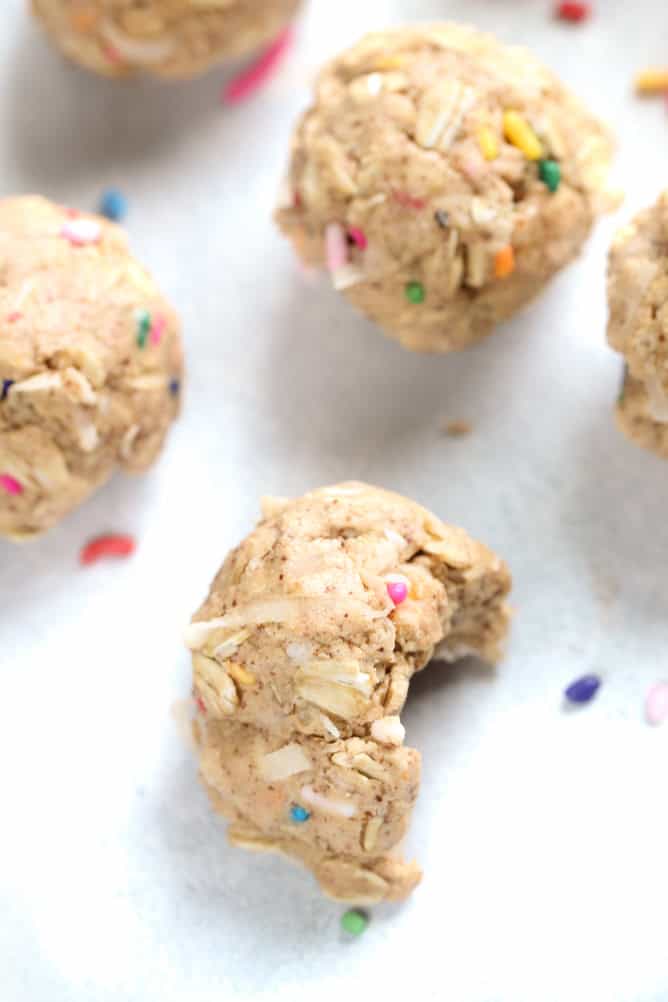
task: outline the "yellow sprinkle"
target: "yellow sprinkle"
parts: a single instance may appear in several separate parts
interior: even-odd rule
[[[402,68],[406,62],[405,56],[395,55],[393,56],[379,56],[378,59],[374,60],[374,70],[393,70]]]
[[[648,69],[637,74],[635,80],[635,88],[637,93],[649,95],[668,91],[668,69]]]
[[[483,126],[478,130],[477,139],[483,156],[487,161],[491,161],[497,158],[499,151],[495,135],[491,128],[487,126]]]
[[[256,680],[255,676],[241,665],[234,662],[228,662],[225,667],[229,675],[242,686],[250,686],[254,685]]]
[[[505,138],[522,152],[527,159],[534,161],[541,159],[544,155],[542,145],[531,127],[519,113],[513,110],[504,112],[503,121],[503,129]]]

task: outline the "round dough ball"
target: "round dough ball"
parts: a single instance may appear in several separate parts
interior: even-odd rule
[[[668,191],[662,194],[655,206],[640,213],[632,222],[617,233],[609,255],[608,281],[609,321],[607,334],[610,345],[625,357],[624,385],[617,405],[618,423],[625,434],[637,444],[668,458]]]
[[[535,296],[551,276],[577,255],[597,215],[611,199],[603,191],[612,151],[610,138],[601,124],[527,50],[500,45],[492,36],[451,24],[371,34],[322,70],[313,103],[294,135],[289,175],[276,220],[306,265],[328,266],[335,287],[388,333],[413,350],[450,351],[477,341]]]
[[[0,201],[0,326],[0,534],[19,540],[45,531],[105,482],[117,468],[142,472],[158,456],[170,423],[178,413],[182,359],[178,319],[147,273],[130,255],[123,230],[99,217],[78,213],[34,196]]]
[[[65,54],[75,62],[105,76],[122,77],[140,71],[168,78],[188,78],[203,72],[215,63],[248,53],[275,37],[292,18],[302,0],[32,0],[33,11]]]
[[[406,831],[420,783],[420,753],[403,745],[404,729],[399,718],[412,674],[426,666],[438,644],[440,657],[449,661],[470,653],[495,662],[506,633],[509,615],[504,601],[511,581],[504,563],[460,529],[445,525],[418,504],[393,493],[356,482],[319,489],[297,500],[267,499],[262,522],[226,559],[186,634],[193,656],[194,694],[199,710],[193,729],[200,749],[200,773],[215,808],[231,821],[228,836],[235,845],[282,852],[307,864],[328,896],[363,903],[406,897],[421,877],[418,865],[402,860],[396,847]]]

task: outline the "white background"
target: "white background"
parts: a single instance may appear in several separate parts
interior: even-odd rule
[[[228,110],[217,102],[225,70],[184,85],[112,84],[66,66],[31,25],[19,0],[6,0],[0,39],[0,179],[3,194],[33,191],[88,209],[108,185],[126,192],[132,243],[183,315],[189,373],[184,413],[156,470],[140,480],[119,477],[46,538],[20,548],[0,541],[0,760],[2,768],[0,839],[0,996],[4,1002],[157,1002],[363,998],[485,1002],[666,1002],[668,998],[668,728],[650,729],[642,720],[648,686],[667,674],[666,573],[668,465],[625,442],[611,420],[622,364],[605,346],[604,256],[614,228],[667,184],[668,114],[661,99],[642,103],[630,94],[635,69],[668,62],[668,13],[663,0],[597,0],[595,21],[573,28],[550,20],[551,0],[311,0],[290,67],[252,103]],[[425,881],[406,905],[376,908],[365,936],[347,943],[338,928],[342,907],[321,898],[310,875],[281,860],[231,849],[196,780],[195,768],[171,718],[174,702],[189,693],[189,665],[180,634],[225,553],[253,525],[263,493],[291,494],[351,476],[403,491],[492,545],[514,572],[516,617],[506,660],[495,675],[470,662],[433,668],[415,681],[404,716],[408,742],[424,752],[424,780],[408,845],[425,869]],[[269,219],[293,124],[319,61],[369,29],[411,19],[448,16],[494,30],[506,41],[528,43],[613,125],[619,139],[618,175],[629,194],[621,213],[601,224],[582,259],[554,281],[538,303],[485,343],[455,358],[408,355],[358,316],[324,284],[307,285]],[[79,569],[76,554],[87,538],[107,530],[134,532],[140,547],[131,561]],[[586,670],[605,677],[598,700],[577,713],[563,712],[563,686]],[[474,434],[455,441],[438,431],[443,418],[469,420]]]

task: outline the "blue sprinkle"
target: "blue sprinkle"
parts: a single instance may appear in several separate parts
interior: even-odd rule
[[[126,197],[119,191],[114,189],[109,189],[103,193],[100,203],[100,213],[112,221],[120,221],[126,216],[128,208]]]
[[[300,805],[293,805],[290,809],[290,813],[292,820],[299,823],[307,821],[311,815],[305,808]]]
[[[180,383],[178,379],[174,378],[169,381],[169,389],[170,393],[174,396],[178,396],[180,389]]]
[[[7,397],[9,390],[15,381],[11,379],[4,379],[1,384],[0,395],[0,401],[4,400]]]
[[[596,694],[601,684],[601,678],[593,674],[583,676],[570,684],[566,689],[564,695],[569,702],[580,704],[589,702]]]

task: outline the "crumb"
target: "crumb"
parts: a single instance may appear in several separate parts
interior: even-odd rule
[[[463,420],[456,420],[444,419],[440,426],[443,433],[450,437],[463,437],[471,434],[473,429],[471,424],[467,421]]]

